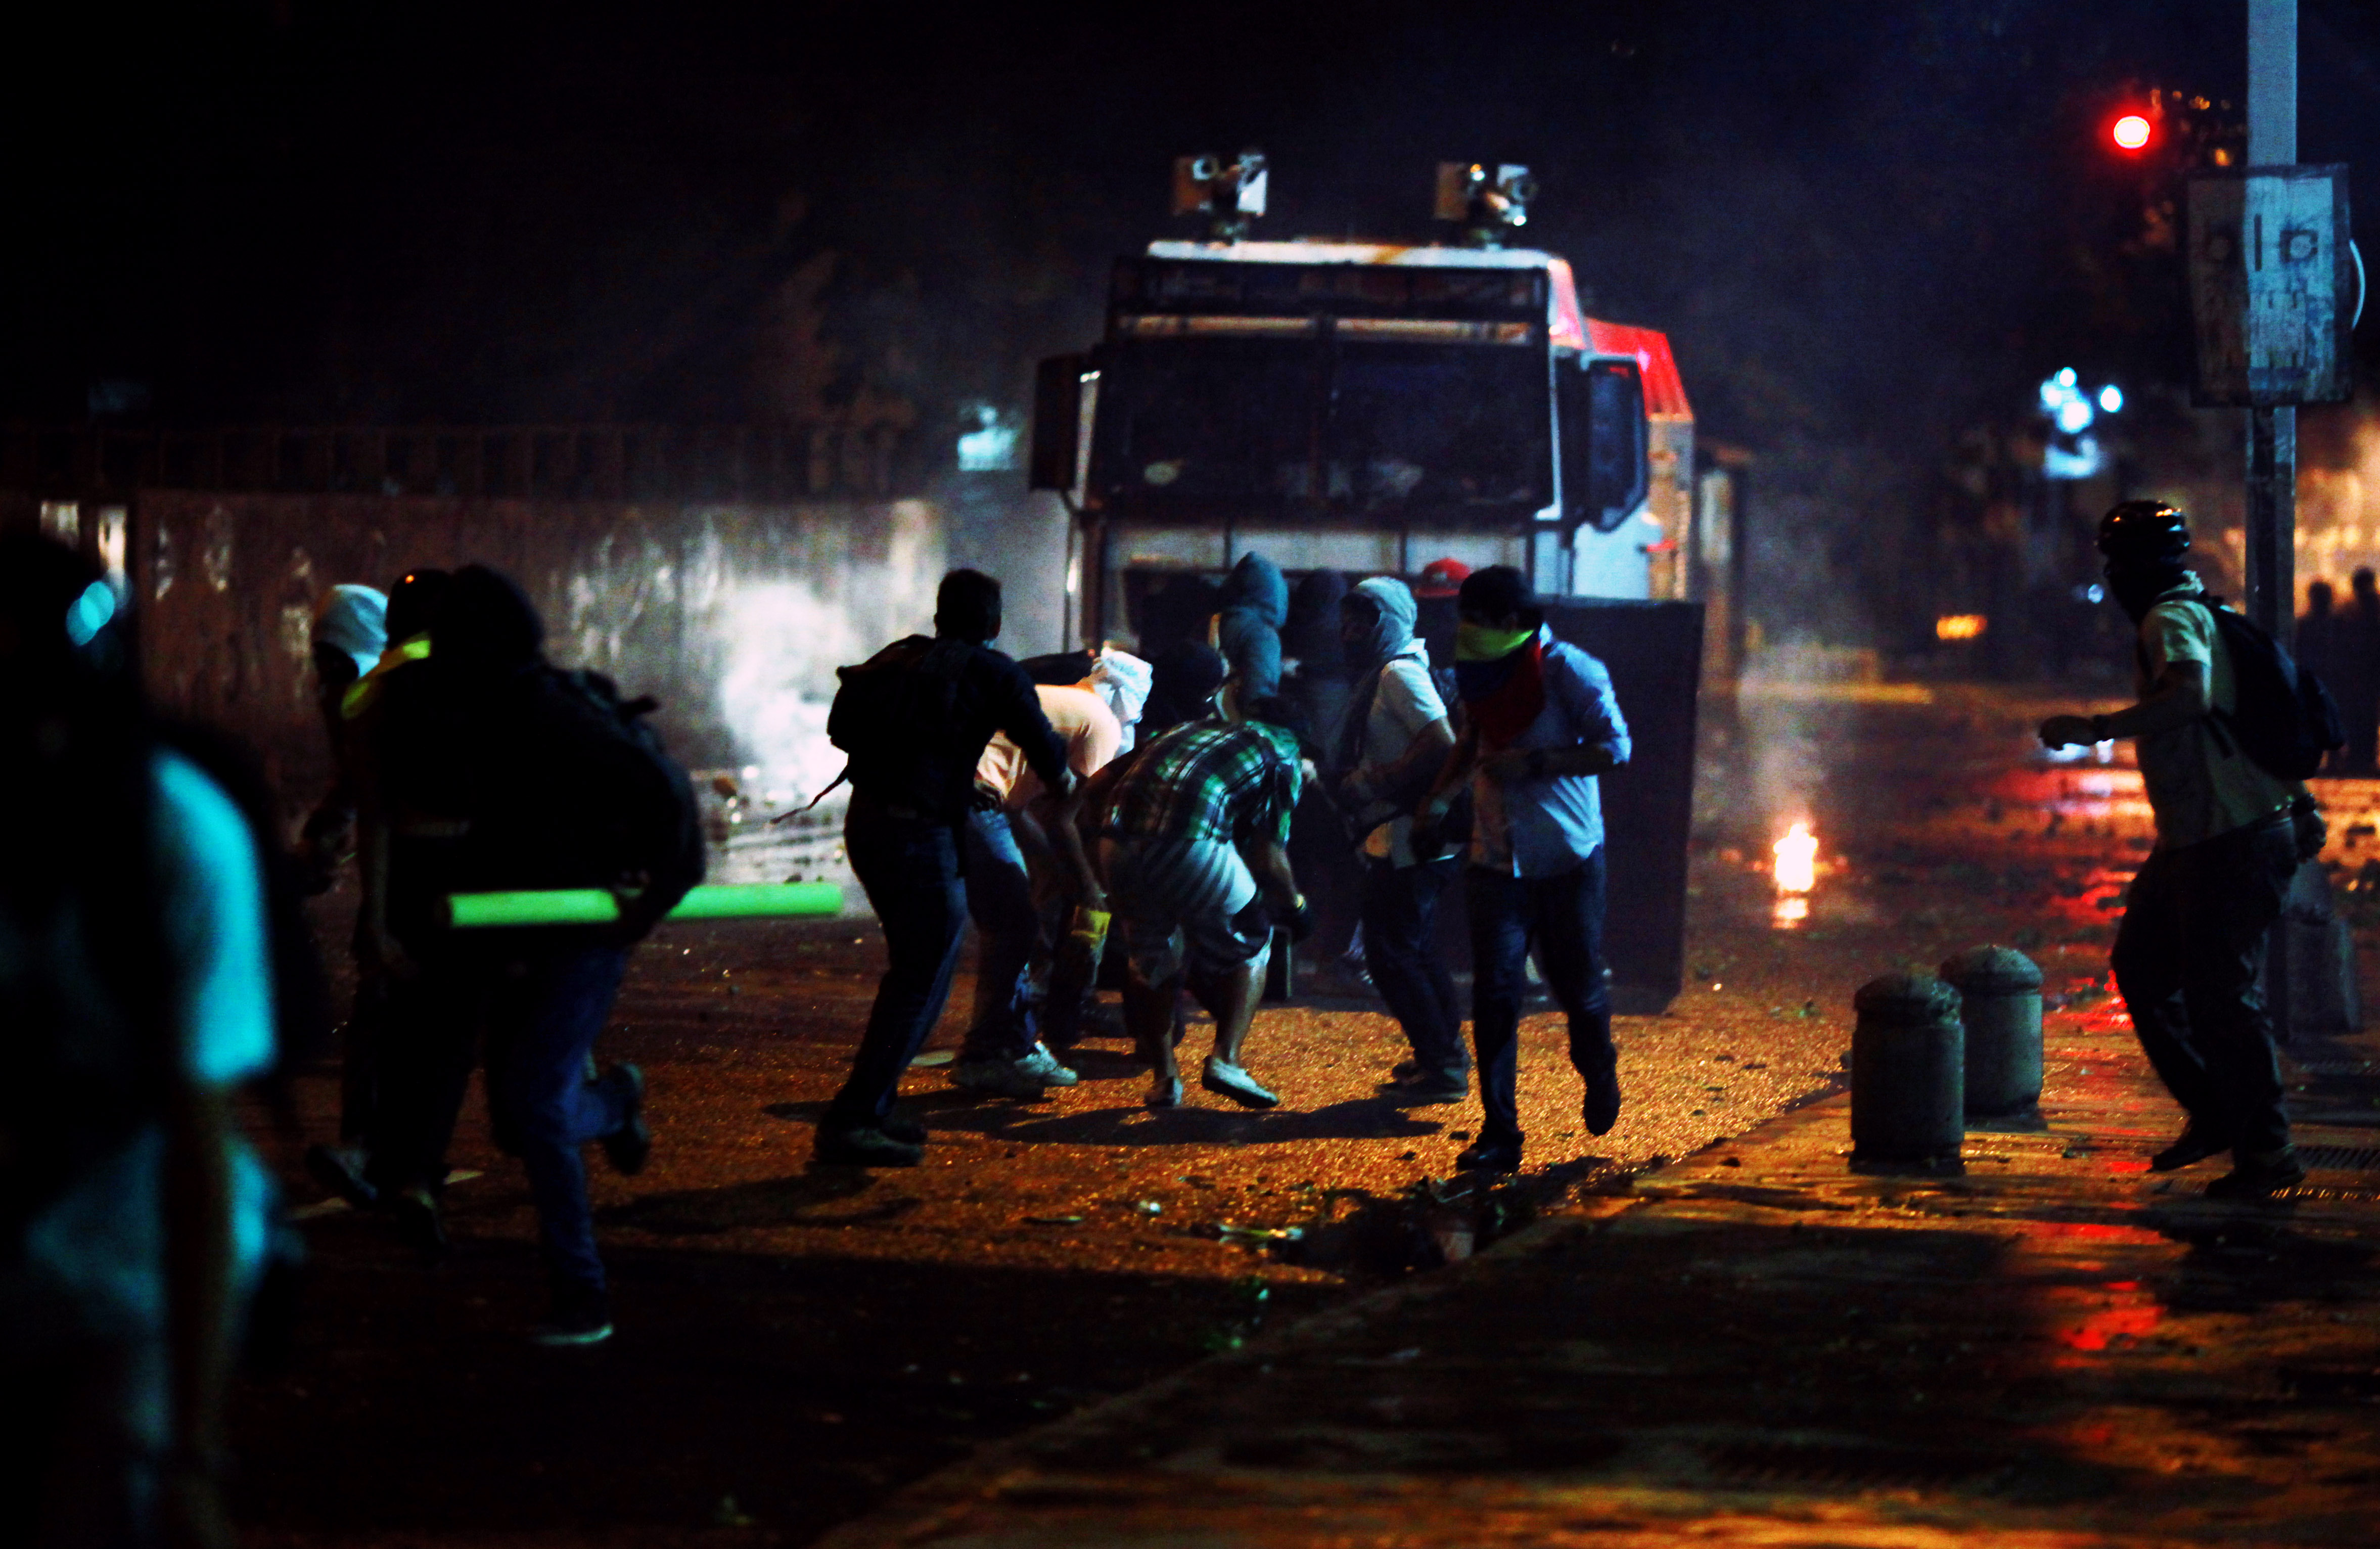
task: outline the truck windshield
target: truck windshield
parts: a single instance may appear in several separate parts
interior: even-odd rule
[[[1541,348],[1490,344],[1181,338],[1123,344],[1103,374],[1096,481],[1112,499],[1142,507],[1229,500],[1255,505],[1315,504],[1369,513],[1493,506],[1535,511],[1553,498],[1548,367]]]
[[[1548,372],[1544,357],[1534,349],[1479,345],[1366,344],[1342,348],[1336,364],[1329,435],[1329,483],[1333,499],[1367,511],[1403,506],[1520,506],[1533,511],[1551,501]]]

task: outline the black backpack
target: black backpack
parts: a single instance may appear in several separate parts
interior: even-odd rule
[[[639,878],[655,920],[705,875],[705,849],[698,809],[686,771],[671,757],[646,718],[658,705],[648,696],[624,701],[611,679],[600,673],[540,665],[503,688],[484,703],[483,747],[495,755],[471,773],[473,880],[484,886],[513,888],[607,886]]]
[[[932,812],[947,799],[937,784],[956,753],[952,724],[960,677],[977,647],[965,640],[912,636],[885,648],[862,665],[836,668],[839,686],[830,710],[827,728],[830,741],[848,757],[844,777],[880,795]]]
[[[2301,780],[2315,774],[2327,752],[2345,745],[2343,720],[2332,696],[2314,673],[2294,662],[2273,637],[2242,615],[2219,604],[2219,598],[2193,598],[2209,610],[2231,660],[2237,706],[2231,713],[2215,712],[2215,722],[2249,758],[2270,774],[2284,780]]]

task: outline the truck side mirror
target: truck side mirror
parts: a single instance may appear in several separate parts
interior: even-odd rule
[[[1576,370],[1558,370],[1565,518],[1606,533],[1613,531],[1645,502],[1650,485],[1649,431],[1642,376],[1633,360],[1590,357]]]
[[[1037,367],[1027,485],[1032,489],[1071,492],[1077,489],[1084,375],[1088,366],[1088,357],[1080,353],[1043,359]]]

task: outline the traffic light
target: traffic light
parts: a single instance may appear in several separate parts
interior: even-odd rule
[[[2113,119],[2107,129],[2108,140],[2116,151],[2128,155],[2139,154],[2147,149],[2155,138],[2155,125],[2153,117],[2139,112],[2127,112]]]

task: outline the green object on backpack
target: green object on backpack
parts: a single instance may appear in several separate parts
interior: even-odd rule
[[[455,929],[468,929],[608,924],[620,919],[617,896],[606,889],[552,889],[529,891],[460,893],[448,896],[450,922]],[[844,901],[842,887],[830,882],[771,884],[713,884],[692,887],[665,918],[675,920],[830,917],[841,914]]]

